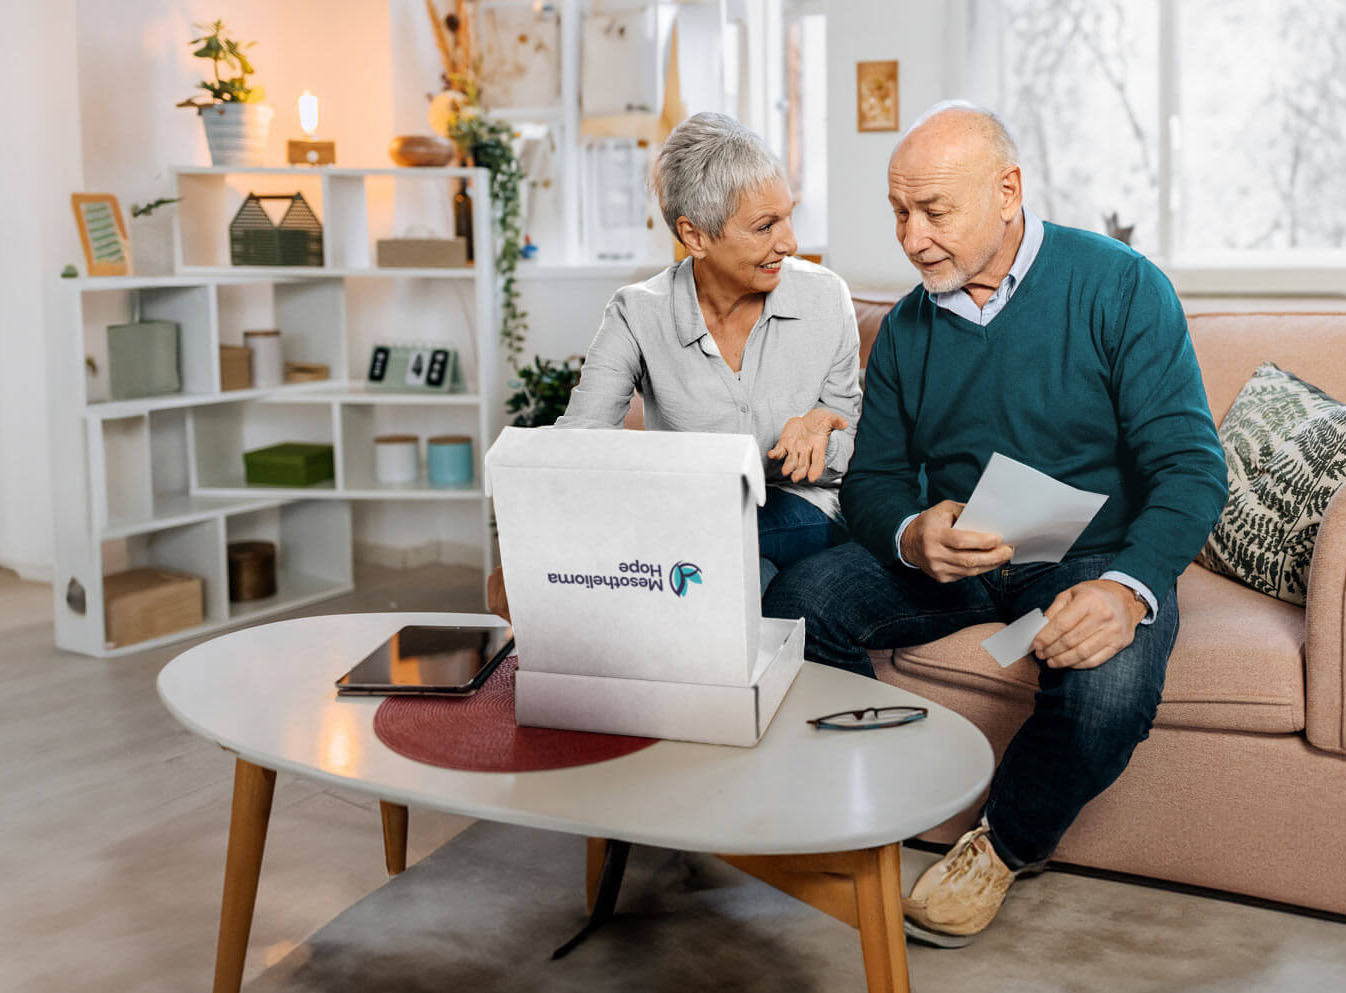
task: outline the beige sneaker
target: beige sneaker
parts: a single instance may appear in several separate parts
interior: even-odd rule
[[[981,932],[993,921],[1015,876],[995,852],[989,837],[989,828],[983,824],[962,836],[944,857],[924,872],[903,902],[906,930],[911,937],[944,947],[957,947],[967,944],[971,937]]]

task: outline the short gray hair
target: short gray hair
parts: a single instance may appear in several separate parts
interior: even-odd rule
[[[706,112],[697,114],[678,125],[670,134],[656,160],[653,184],[663,216],[670,230],[677,238],[677,219],[684,216],[711,239],[720,238],[728,220],[736,211],[743,193],[761,188],[775,179],[786,180],[784,169],[761,137],[735,119],[723,114]]]
[[[984,107],[965,100],[950,100],[935,104],[920,115],[899,138],[899,147],[912,133],[937,115],[950,111],[963,111],[974,115],[980,119],[980,132],[995,150],[1001,166],[1006,167],[1020,164],[1018,147],[1005,122],[995,113]]]

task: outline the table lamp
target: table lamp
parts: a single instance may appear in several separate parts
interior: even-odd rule
[[[326,165],[335,163],[335,142],[316,140],[314,136],[318,125],[318,98],[306,90],[298,98],[298,110],[300,121],[305,137],[301,140],[290,139],[287,143],[287,161],[293,165]]]

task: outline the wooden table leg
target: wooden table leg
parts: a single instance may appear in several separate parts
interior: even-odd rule
[[[598,886],[607,849],[608,843],[607,839],[597,838],[586,838],[586,912],[592,914],[594,909],[597,895]]]
[[[394,876],[406,870],[409,820],[408,807],[381,800],[380,805],[385,853],[385,862],[389,876]]]
[[[901,903],[900,844],[895,843],[877,848],[827,854],[752,856],[720,856],[724,861],[858,929],[869,993],[910,993]]]
[[[276,772],[252,764],[240,758],[236,762],[235,775],[213,993],[239,993],[242,980],[276,778]]]

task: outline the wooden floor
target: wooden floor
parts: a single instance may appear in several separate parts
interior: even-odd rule
[[[231,756],[181,728],[161,706],[153,686],[158,671],[187,644],[113,660],[94,660],[54,649],[49,589],[0,570],[0,875],[0,990],[28,993],[77,993],[84,990],[179,993],[210,988],[233,770]],[[259,972],[330,919],[386,880],[377,800],[280,775],[245,979]],[[359,592],[318,606],[310,613],[399,609],[479,610],[482,604],[479,572],[431,565],[406,572],[358,569]],[[447,815],[413,811],[409,858],[420,859],[471,822]]]

